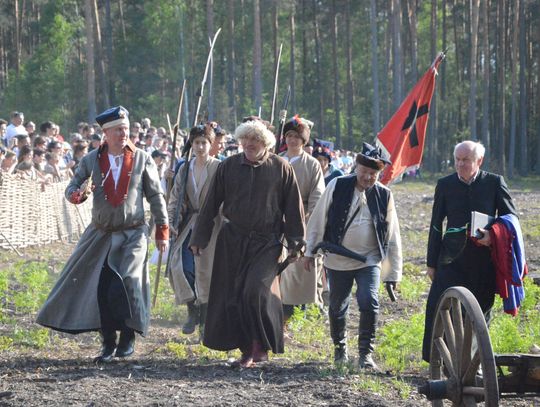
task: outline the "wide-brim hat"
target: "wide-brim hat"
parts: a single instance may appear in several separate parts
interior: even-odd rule
[[[391,161],[383,157],[381,149],[373,146],[363,141],[362,150],[356,157],[356,163],[376,170],[380,171],[384,169],[385,165],[390,165]]]
[[[122,106],[117,106],[108,109],[103,112],[96,117],[96,122],[100,125],[102,129],[106,129],[114,127],[120,125],[125,125],[129,126],[129,111]]]

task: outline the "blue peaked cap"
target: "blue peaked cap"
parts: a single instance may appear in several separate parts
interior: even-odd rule
[[[129,124],[129,113],[127,109],[122,106],[117,106],[108,109],[103,112],[96,117],[97,123],[104,129],[116,126],[122,124]]]

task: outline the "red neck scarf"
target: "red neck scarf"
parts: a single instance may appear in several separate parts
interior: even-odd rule
[[[103,185],[105,198],[114,208],[120,205],[127,199],[127,195],[129,184],[131,178],[134,161],[134,157],[136,148],[129,139],[123,150],[124,157],[117,186],[115,188],[115,183],[113,178],[109,171],[110,169],[110,164],[108,156],[108,144],[105,142],[100,148],[98,152],[98,160],[101,172],[102,179],[104,179]]]

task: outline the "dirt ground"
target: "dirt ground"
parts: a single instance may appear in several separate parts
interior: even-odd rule
[[[138,338],[136,351],[133,357],[104,365],[93,364],[93,357],[99,352],[99,341],[96,334],[90,333],[76,336],[62,335],[58,346],[40,350],[18,347],[0,353],[0,406],[125,406],[332,406],[427,406],[432,404],[414,390],[428,377],[427,371],[409,371],[397,377],[391,373],[362,376],[367,380],[377,380],[384,384],[400,379],[414,389],[406,399],[390,386],[381,394],[359,388],[357,375],[342,375],[331,369],[331,362],[307,363],[290,360],[273,355],[269,362],[263,363],[252,369],[242,370],[231,366],[230,360],[177,358],[164,351],[165,344],[178,336],[180,325],[153,320],[148,338]],[[418,230],[427,232],[429,222],[431,192],[425,194],[399,185],[395,190],[403,230]],[[540,213],[540,193],[512,191],[523,219]],[[23,249],[25,258],[37,258],[54,251],[59,259],[66,259],[74,245],[55,244],[46,247]],[[404,239],[405,260],[422,265],[425,248],[417,248],[413,240]],[[527,245],[529,263],[533,272],[540,268],[540,252],[538,238],[531,238]],[[381,325],[389,317],[404,316],[405,309],[398,304],[390,304],[385,297],[382,306],[388,309],[383,314]],[[540,399],[510,399],[500,403],[505,406],[540,406]],[[33,315],[27,315],[17,322],[22,328],[33,325]]]

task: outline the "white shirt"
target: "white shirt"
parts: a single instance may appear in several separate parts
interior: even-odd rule
[[[282,156],[281,157],[287,161],[291,164],[292,164],[299,159],[300,159],[300,155],[290,158],[285,154]]]
[[[10,142],[12,138],[18,135],[26,135],[28,134],[24,126],[22,125],[16,126],[12,123],[6,127],[6,131],[4,137],[4,138],[9,149],[11,147]]]
[[[118,182],[123,162],[123,154],[116,156],[113,155],[109,153],[108,156],[110,164],[110,168],[108,173],[105,178],[106,180],[107,176],[112,176],[115,184],[115,189],[116,189]],[[116,162],[117,160],[115,159],[118,159],[118,166]]]

